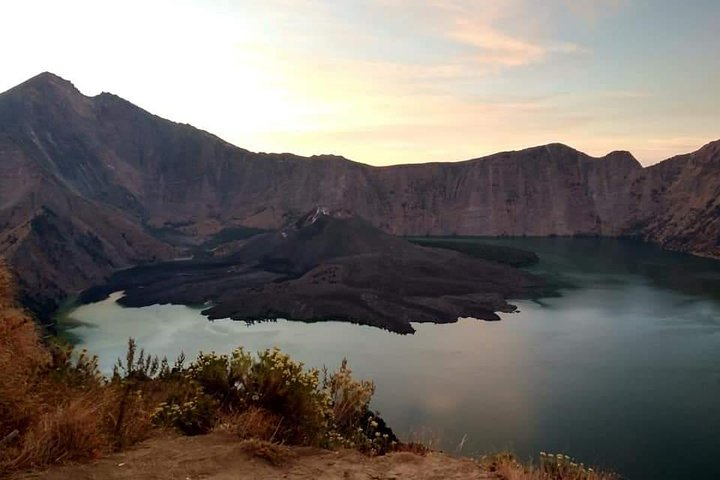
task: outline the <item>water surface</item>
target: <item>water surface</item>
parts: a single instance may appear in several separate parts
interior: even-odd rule
[[[502,322],[486,322],[466,318],[449,325],[416,324],[417,334],[405,337],[374,328],[335,322],[308,324],[284,321],[251,325],[225,320],[211,322],[202,317],[198,308],[171,305],[126,309],[114,303],[114,298],[77,308],[69,316],[80,324],[68,323],[67,332],[100,357],[102,369],[109,372],[115,359],[124,354],[128,335],[152,353],[173,358],[182,351],[192,358],[198,350],[228,352],[240,344],[253,351],[277,345],[308,365],[336,367],[347,356],[355,375],[373,379],[378,384],[374,405],[401,436],[437,441],[450,452],[466,437],[461,454],[472,455],[494,450],[511,449],[525,459],[544,451],[562,451],[586,462],[609,467],[632,479],[720,479],[720,337],[720,263],[661,251],[651,246],[616,240],[549,238],[491,240],[495,243],[535,250],[542,260],[532,270],[566,286],[558,297],[516,302],[521,312],[502,315]],[[457,241],[488,241],[462,238]]]

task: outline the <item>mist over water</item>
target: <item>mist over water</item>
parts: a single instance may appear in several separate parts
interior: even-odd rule
[[[523,458],[536,457],[540,451],[568,453],[582,461],[612,468],[632,479],[720,479],[720,351],[720,263],[661,251],[651,246],[616,240],[548,238],[491,240],[495,243],[536,250],[542,261],[532,270],[565,286],[558,297],[516,302],[521,312],[501,315],[503,321],[490,323],[466,318],[449,325],[415,324],[417,334],[405,337],[374,328],[335,322],[310,324],[283,321],[250,325],[229,320],[207,321],[197,308],[169,305],[129,309],[115,303],[119,293],[102,302],[81,306],[71,312],[65,331],[100,358],[101,369],[109,373],[116,358],[124,356],[129,335],[149,352],[172,359],[182,352],[192,359],[200,350],[226,353],[240,345],[251,351],[277,346],[310,366],[337,367],[346,356],[356,376],[374,379],[378,388],[373,404],[402,438],[438,439],[442,447],[451,452],[466,434],[462,454],[471,455],[510,448]],[[462,238],[456,241],[488,241]]]

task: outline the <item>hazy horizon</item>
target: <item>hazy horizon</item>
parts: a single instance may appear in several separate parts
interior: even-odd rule
[[[7,25],[0,33],[0,41],[10,46],[0,81],[2,92],[45,70],[72,81],[86,96],[110,91],[159,116],[206,130],[240,147],[255,151],[290,152],[301,155],[334,154],[372,165],[462,160],[554,142],[564,143],[596,157],[615,150],[629,150],[644,166],[692,150],[720,137],[716,126],[720,125],[720,63],[713,54],[719,44],[712,23],[720,14],[720,4],[708,0],[651,2],[623,0],[575,1],[555,0],[540,4],[524,0],[502,2],[432,1],[420,5],[406,0],[371,0],[364,2],[340,2],[271,0],[221,1],[92,2],[81,0],[68,2],[33,1],[8,3],[1,8]],[[34,29],[26,28],[31,17]]]

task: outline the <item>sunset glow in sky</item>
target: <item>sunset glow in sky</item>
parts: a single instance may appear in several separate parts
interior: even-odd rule
[[[501,151],[558,141],[598,156],[617,149],[630,150],[645,165],[692,150],[720,136],[720,2],[716,0],[365,0],[174,0],[70,1],[4,0],[0,5],[2,58],[0,92],[46,70],[70,80],[87,96],[109,90],[158,115],[205,129],[241,147],[259,151],[311,154],[332,153],[370,164],[463,160]]]

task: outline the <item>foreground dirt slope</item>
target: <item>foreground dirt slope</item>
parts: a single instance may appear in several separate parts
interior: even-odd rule
[[[492,474],[482,471],[479,466],[469,459],[455,459],[436,452],[423,456],[403,452],[375,458],[370,458],[353,451],[333,452],[308,448],[298,448],[288,449],[287,460],[278,466],[274,466],[264,459],[249,453],[236,436],[229,433],[214,433],[209,435],[193,437],[169,437],[152,439],[132,450],[105,458],[90,464],[63,466],[40,472],[17,476],[13,479],[76,480],[127,479],[207,479],[220,480],[243,479],[383,480],[402,479],[439,480],[470,480],[495,478]]]

